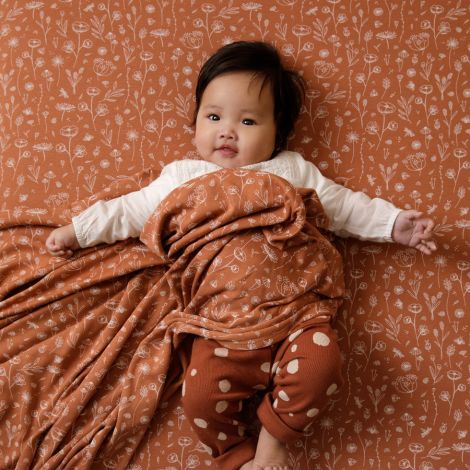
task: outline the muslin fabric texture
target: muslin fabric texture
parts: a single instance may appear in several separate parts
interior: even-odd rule
[[[182,374],[178,374],[178,346],[188,334],[213,339],[228,349],[247,350],[263,348],[280,342],[295,332],[323,323],[334,315],[345,292],[340,254],[320,232],[329,224],[315,191],[298,191],[283,179],[270,174],[236,170],[223,170],[188,181],[169,194],[145,224],[140,240],[130,240],[125,247],[101,245],[100,249],[63,261],[27,289],[2,301],[0,308],[2,332],[13,340],[7,343],[9,356],[4,366],[14,378],[30,369],[33,378],[24,386],[34,398],[17,413],[11,387],[0,390],[0,398],[4,406],[4,420],[14,426],[16,445],[8,449],[8,461],[17,468],[105,468],[111,458],[120,469],[126,468],[153,428],[152,423],[162,405],[162,397],[181,383]],[[82,320],[65,316],[71,305],[87,311]],[[23,427],[22,414],[31,414],[36,418]],[[79,343],[88,345],[77,357],[76,347]]]
[[[302,72],[308,84],[306,103],[288,149],[300,152],[328,177],[352,189],[389,200],[399,207],[419,209],[435,219],[439,251],[428,258],[401,246],[335,239],[345,265],[346,299],[334,323],[345,360],[342,371],[345,383],[315,425],[288,450],[294,469],[412,468],[426,470],[465,468],[469,464],[467,340],[469,276],[468,133],[468,5],[460,0],[398,2],[371,0],[182,1],[5,1],[0,3],[0,300],[16,303],[34,295],[26,289],[46,277],[57,283],[58,294],[42,299],[48,333],[38,332],[31,312],[22,329],[5,330],[15,317],[3,318],[0,333],[0,389],[11,391],[19,425],[6,418],[5,402],[0,402],[0,449],[9,449],[18,442],[17,434],[39,419],[31,408],[42,408],[35,395],[42,385],[41,351],[57,351],[57,358],[47,365],[58,380],[66,376],[74,361],[86,361],[92,368],[96,354],[87,335],[71,333],[62,346],[54,331],[66,322],[89,325],[106,335],[109,310],[117,307],[114,295],[130,280],[125,269],[138,261],[149,267],[154,261],[131,242],[89,251],[66,266],[46,253],[43,243],[54,226],[63,224],[99,198],[115,197],[118,182],[129,191],[137,190],[157,178],[163,165],[185,158],[195,158],[191,126],[195,80],[203,61],[225,42],[257,38],[275,43],[286,62]],[[128,469],[171,468],[212,469],[215,464],[194,433],[182,409],[179,391],[168,396]],[[27,367],[12,375],[6,361],[15,360],[11,344],[30,337],[42,348]],[[76,283],[105,269],[112,274],[74,301],[73,292],[61,284],[64,273]],[[109,298],[103,315],[90,316],[89,302],[105,289]],[[144,280],[130,283],[131,301],[138,302]],[[157,377],[151,388],[134,390],[135,401],[161,386]],[[60,363],[61,349],[69,343],[76,358]],[[0,454],[0,468],[11,468],[10,455]],[[103,409],[94,409],[94,419],[99,422]],[[106,469],[118,465],[110,456]],[[59,267],[60,274],[51,277],[52,267]],[[114,371],[127,363],[118,361]]]

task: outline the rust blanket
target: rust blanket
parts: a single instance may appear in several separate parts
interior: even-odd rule
[[[80,251],[71,259],[51,259],[44,250],[38,260],[30,256],[31,243],[43,243],[48,231],[43,227],[57,223],[57,216],[40,209],[0,214],[0,227],[4,230],[18,230],[14,244],[2,247],[0,303],[0,440],[2,469],[46,469],[125,468],[139,449],[165,394],[171,393],[179,385],[184,365],[184,354],[178,354],[190,345],[190,335],[210,336],[230,348],[244,349],[258,348],[280,341],[293,330],[314,323],[318,317],[334,314],[343,293],[342,269],[338,253],[319,230],[326,227],[327,219],[314,191],[295,189],[284,180],[269,174],[235,170],[223,170],[193,180],[172,192],[146,223],[140,239]],[[11,282],[21,274],[24,283]]]

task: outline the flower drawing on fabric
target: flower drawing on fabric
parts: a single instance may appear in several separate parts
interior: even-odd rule
[[[193,430],[210,424],[188,419],[181,405],[181,388],[171,387],[180,362],[163,363],[161,352],[173,348],[172,338],[183,338],[177,345],[182,360],[193,334],[208,338],[229,335],[228,324],[246,328],[280,322],[264,336],[238,339],[246,350],[275,346],[277,330],[284,329],[294,354],[298,332],[290,329],[293,318],[317,319],[336,311],[333,323],[342,357],[342,381],[331,380],[324,389],[331,401],[324,409],[312,406],[301,411],[313,420],[288,447],[289,464],[297,470],[316,468],[397,468],[419,470],[466,468],[469,464],[467,348],[470,277],[468,236],[470,229],[468,136],[470,87],[467,23],[468,5],[462,0],[431,2],[391,2],[348,0],[276,1],[50,2],[32,0],[0,6],[0,191],[0,442],[0,468],[15,467],[19,455],[38,466],[60,462],[58,451],[73,454],[73,434],[94,424],[123,433],[116,439],[129,456],[126,468],[215,468],[212,449],[200,442]],[[186,188],[171,221],[152,216],[142,241],[136,238],[80,251],[69,259],[49,257],[43,245],[52,228],[63,226],[93,203],[136,191],[152,182],[166,165],[179,159],[200,160],[194,146],[195,87],[200,67],[217,48],[239,40],[258,40],[273,43],[287,65],[299,71],[306,83],[305,101],[287,147],[314,163],[326,177],[349,188],[391,201],[397,207],[419,211],[434,219],[439,251],[426,258],[413,248],[330,236],[326,230],[336,221],[320,211],[294,216],[291,205],[278,212],[268,212],[267,201],[285,202],[282,182],[259,187],[258,178],[243,170],[227,180],[222,203],[210,190],[221,175]],[[296,237],[286,252],[280,235],[290,239],[308,223],[322,234],[317,247],[324,257],[313,258]],[[51,430],[33,454],[27,431],[47,424]],[[296,375],[301,361],[296,357],[282,370],[262,362],[262,373]],[[317,306],[299,302],[286,309],[271,308],[277,298],[314,297]],[[122,468],[122,461],[112,451],[99,457],[106,468]],[[320,335],[309,337],[312,348],[330,348],[331,338]],[[210,265],[192,250],[198,242],[214,257]],[[255,404],[250,406],[252,429],[240,427],[240,433],[252,434],[258,426]],[[342,255],[342,268],[324,258],[333,248]],[[169,314],[161,323],[148,321],[163,306]],[[241,218],[230,221],[226,201],[235,206]],[[286,392],[274,397],[281,408],[292,397]],[[164,406],[153,409],[154,399],[166,393]],[[184,251],[187,270],[174,260]],[[270,229],[254,231],[260,218]],[[194,324],[179,316],[186,307]],[[222,392],[229,395],[231,383],[221,382]],[[203,242],[190,238],[204,228]],[[325,290],[313,293],[312,278]],[[207,213],[218,209],[218,218],[207,220]],[[197,297],[202,284],[211,295]],[[95,446],[83,458],[93,461]],[[232,351],[223,343],[217,353]],[[172,275],[160,282],[170,265]],[[314,194],[310,206],[321,206]],[[236,243],[238,230],[246,237]],[[253,388],[255,397],[266,388]],[[173,207],[163,201],[163,212]],[[164,225],[171,235],[160,235]],[[228,433],[220,430],[220,443]]]

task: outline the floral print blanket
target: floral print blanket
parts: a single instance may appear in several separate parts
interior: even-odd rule
[[[50,227],[65,222],[70,214],[59,214],[41,209],[0,213],[0,230],[16,230],[19,235],[6,247],[0,274],[5,281],[0,288],[0,439],[2,450],[1,469],[70,469],[125,468],[144,445],[150,445],[159,437],[152,425],[164,400],[179,389],[192,334],[209,337],[230,348],[243,349],[260,348],[280,341],[295,329],[314,323],[321,316],[333,316],[341,300],[344,288],[340,255],[321,232],[329,223],[314,190],[297,190],[281,178],[265,173],[237,170],[222,170],[192,180],[171,193],[148,220],[139,240],[135,239],[79,251],[69,259],[51,258],[42,248],[38,257],[31,257],[31,244],[43,244]],[[121,181],[112,191],[96,197],[108,197],[136,189]],[[75,205],[70,212],[83,209],[91,200]],[[17,277],[22,274],[23,284],[8,282]]]

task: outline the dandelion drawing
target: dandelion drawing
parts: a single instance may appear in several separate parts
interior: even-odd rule
[[[390,41],[396,38],[397,36],[396,32],[392,31],[384,31],[376,34],[376,37],[380,39],[381,40],[385,41],[387,45],[387,49],[391,48],[390,47],[389,41]]]
[[[132,144],[132,160],[134,159],[135,153],[135,143],[139,138],[139,134],[137,130],[135,129],[131,129],[127,132],[126,136],[128,141],[130,141]]]
[[[358,132],[354,131],[351,131],[346,134],[346,142],[347,142],[352,145],[352,161],[354,161],[355,155],[355,148],[356,144],[360,141],[360,137]]]

